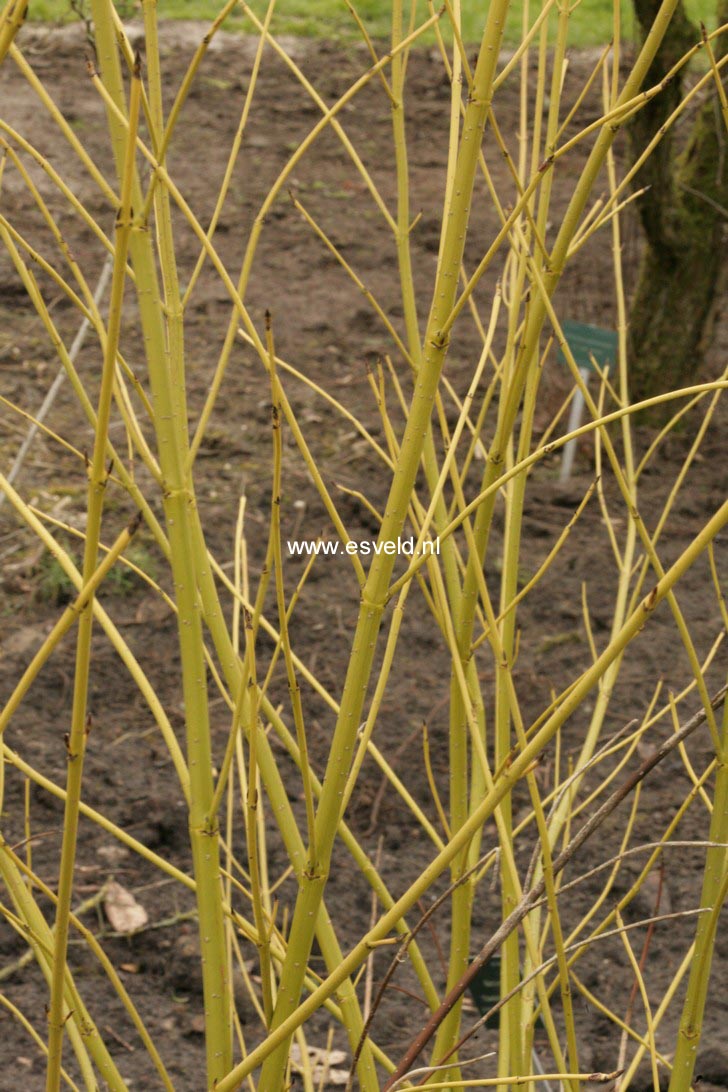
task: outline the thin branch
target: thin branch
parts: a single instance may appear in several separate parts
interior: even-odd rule
[[[480,971],[533,908],[546,890],[542,879],[528,890],[516,907],[481,949],[470,965],[417,1036],[383,1089],[383,1092],[391,1092],[403,1076],[408,1073],[442,1022],[464,994]],[[623,782],[581,828],[567,846],[553,861],[553,876],[562,871],[584,844],[600,827],[625,798],[646,778],[648,774],[698,728],[707,720],[706,709],[701,709],[678,731],[671,736]],[[728,687],[724,686],[711,700],[711,709],[717,709],[723,704]]]

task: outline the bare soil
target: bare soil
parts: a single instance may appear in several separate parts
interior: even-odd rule
[[[287,199],[280,200],[266,221],[247,301],[256,323],[271,309],[278,352],[342,401],[380,440],[384,436],[366,372],[391,345],[363,297]],[[76,898],[89,899],[113,874],[149,910],[150,927],[128,938],[111,935],[101,912],[84,919],[99,930],[180,1091],[198,1092],[205,1084],[192,896],[86,822],[81,825]],[[168,756],[139,694],[100,632],[95,637],[91,696],[93,723],[86,763],[85,800],[178,867],[190,869],[185,810]],[[514,678],[527,723],[592,660],[581,608],[584,587],[595,645],[607,643],[617,576],[601,511],[592,500],[546,579],[520,609],[521,643]],[[210,547],[221,561],[230,561],[240,493],[246,491],[250,574],[261,571],[270,503],[270,393],[255,354],[239,342],[199,456],[199,496]],[[375,739],[428,815],[434,811],[421,759],[421,723],[427,721],[434,769],[443,797],[447,796],[447,653],[421,595],[410,596],[401,645]],[[290,185],[400,328],[395,245],[335,136],[326,131],[294,172]],[[170,151],[170,170],[203,225],[209,220],[250,75],[253,44],[240,37],[221,35],[204,62]],[[264,193],[319,114],[278,59],[267,53],[240,159],[215,239],[222,256],[234,272]],[[415,224],[411,239],[421,308],[427,307],[437,257],[450,93],[437,58],[421,50],[409,60],[407,118]],[[65,589],[49,587],[48,564],[6,503],[0,514],[0,556],[3,566],[1,693],[5,698],[59,613]],[[292,633],[298,653],[335,697],[341,690],[359,592],[347,561],[319,559],[295,614]],[[372,761],[367,761],[347,818],[394,893],[401,893],[432,857],[432,847]],[[80,27],[51,32],[23,31],[25,49],[78,136],[110,180],[114,176],[103,108],[86,74],[87,45]],[[5,252],[0,258],[0,376],[2,397],[33,412],[56,374],[58,360]],[[140,581],[102,593],[102,599],[156,688],[182,738],[183,716],[175,618]],[[7,731],[8,744],[46,776],[62,782],[73,679],[73,641],[70,636],[46,667]],[[351,425],[300,383],[286,378],[286,389],[330,483],[361,490],[380,512],[386,503],[387,475]],[[609,707],[606,734],[644,713],[658,682],[678,693],[690,679],[688,661],[668,607],[663,605],[627,655]],[[572,481],[560,487],[556,456],[533,471],[525,514],[523,564],[526,575],[536,571],[593,477],[591,444],[582,445]],[[114,224],[106,200],[66,146],[16,68],[8,62],[0,71],[4,118],[41,148],[108,232]],[[712,426],[678,496],[660,551],[665,567],[683,550],[726,494],[726,433]],[[86,1003],[101,1026],[129,1086],[150,1091],[160,1084],[103,974],[83,945],[72,945],[71,962]],[[231,311],[224,289],[206,269],[186,311],[186,343],[190,412],[194,421],[206,395]],[[21,478],[21,492],[76,526],[84,509],[86,475],[80,459],[43,436],[37,439]],[[558,296],[562,316],[610,327],[615,324],[609,234],[601,234],[570,265]],[[341,118],[391,209],[396,203],[389,104],[380,84],[373,80],[344,111]],[[664,871],[628,909],[628,920],[696,908],[705,851],[668,850]],[[698,1067],[706,1089],[728,1088],[725,991],[728,933],[720,931]],[[657,838],[692,786],[683,761],[676,753],[643,788],[629,845]],[[284,537],[314,537],[327,526],[325,512],[287,431],[282,514]],[[615,938],[596,945],[575,967],[585,987],[624,1016],[634,978],[622,942]],[[304,41],[291,45],[295,58],[329,103],[368,65],[360,48]],[[44,1033],[45,982],[34,966],[15,963],[27,947],[9,923],[1,922],[2,991]],[[345,950],[366,928],[371,912],[370,894],[343,850],[337,850],[327,899]],[[44,1061],[11,1013],[0,1008],[0,1089],[42,1089]],[[699,656],[705,659],[722,626],[706,558],[700,559],[677,594]],[[50,886],[56,879],[63,811],[58,800],[33,784],[28,794],[33,867]],[[698,427],[694,416],[664,444],[642,480],[639,511],[652,528]],[[654,1005],[692,940],[695,917],[656,924],[643,970]],[[397,1059],[423,1022],[422,1002],[394,989],[386,993],[372,1029],[376,1039]],[[585,1071],[616,1068],[620,1031],[582,994],[576,1000]],[[82,267],[101,270],[100,248],[45,176],[34,176]],[[6,164],[1,193],[3,213],[49,254],[39,212],[17,172]],[[166,89],[170,99],[199,36],[199,27],[164,27]],[[81,450],[89,450],[93,439],[67,383],[47,423]],[[475,329],[463,321],[449,355],[446,376],[462,395],[479,345]],[[2,834],[11,845],[24,840],[24,777],[8,765]],[[319,697],[304,693],[313,764],[322,773],[333,716]],[[470,268],[493,234],[496,217],[483,184],[474,203],[467,262]],[[569,878],[618,850],[630,806],[619,811]],[[548,359],[536,433],[546,426],[567,388],[560,364]],[[588,148],[581,145],[555,171],[554,217],[563,211]],[[335,493],[352,538],[374,538],[377,524],[359,499]],[[486,885],[476,901],[474,943],[481,944],[500,919],[499,891]],[[566,928],[577,921],[602,889],[605,873],[572,890],[562,906]],[[519,103],[516,83],[500,92],[498,124],[515,153]],[[3,404],[0,445],[3,470],[10,465],[26,423]],[[69,340],[79,321],[62,294],[41,277],[54,320]],[[673,837],[704,840],[710,819],[697,798]],[[127,358],[143,379],[143,348],[130,303],[124,334]],[[592,707],[588,704],[566,725],[561,762],[578,749]],[[108,500],[108,537],[132,515],[127,497],[112,485]],[[183,285],[198,256],[198,244],[180,222],[178,261]],[[657,1031],[658,1046],[670,1055],[680,1010],[681,991]],[[635,216],[624,219],[627,278],[633,282],[639,246]],[[606,899],[605,911],[626,891],[643,858],[627,860]],[[578,88],[595,60],[585,53],[571,58],[566,98]],[[212,697],[216,753],[222,755],[229,719],[223,701]],[[710,758],[710,738],[701,730],[687,748],[698,772]],[[605,471],[605,487],[618,534],[626,522],[613,479]],[[494,180],[509,194],[508,164],[486,144]],[[99,354],[89,341],[78,361],[93,390]],[[708,374],[728,348],[727,326],[719,319]],[[271,873],[282,873],[286,857],[271,821]],[[724,680],[726,661],[722,648],[706,675],[712,691]],[[330,1018],[323,1012],[313,1023],[310,1040],[324,1046]],[[302,571],[302,562],[290,557],[285,580],[289,595]],[[447,910],[434,918],[434,932],[444,947],[448,937]],[[271,687],[276,700],[287,701],[284,675],[279,669]],[[716,543],[718,571],[726,574],[726,536]],[[485,575],[497,602],[499,573],[488,561]],[[480,671],[491,694],[493,663],[483,655]],[[581,125],[599,109],[588,97],[577,116]],[[300,809],[299,779],[290,765],[291,798]],[[243,1003],[249,1046],[259,1029]],[[638,928],[630,937],[639,959],[646,931]],[[477,1036],[473,1053],[489,1049],[493,1034]],[[296,890],[288,879],[278,893],[290,905]],[[478,293],[481,303],[493,292],[495,272]],[[650,1075],[642,1071],[631,1087],[652,1088]],[[526,835],[517,855],[525,867],[531,849]],[[404,364],[395,360],[406,394],[411,389]],[[665,721],[649,737],[656,742],[672,730]],[[632,1023],[646,1026],[638,995]],[[637,433],[640,452],[653,436],[646,429]],[[375,961],[375,980],[389,962],[383,953]],[[500,539],[500,515],[491,541],[493,559]],[[395,983],[410,988],[415,980],[404,970]],[[391,388],[388,396],[395,426],[400,424]],[[474,492],[481,467],[475,467],[467,486]],[[436,961],[432,936],[422,943]],[[262,639],[261,663],[271,651]]]

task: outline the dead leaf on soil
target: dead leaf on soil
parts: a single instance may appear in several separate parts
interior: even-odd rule
[[[142,905],[138,903],[131,893],[113,880],[108,885],[104,903],[104,908],[108,919],[112,927],[116,932],[126,934],[133,933],[148,923],[148,914]]]
[[[332,1050],[328,1052],[324,1049],[308,1046],[307,1049],[314,1083],[318,1085],[324,1078],[326,1087],[347,1085],[350,1074],[348,1070],[333,1068],[346,1062],[347,1057],[344,1051],[338,1050]],[[290,1059],[296,1067],[302,1068],[302,1057],[298,1044],[294,1043],[291,1048]]]
[[[124,846],[115,843],[98,847],[97,852],[98,856],[101,857],[106,864],[112,866],[118,865],[118,863],[129,856],[129,850]]]

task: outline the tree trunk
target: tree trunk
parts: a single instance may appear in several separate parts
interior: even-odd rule
[[[724,237],[728,216],[728,172],[726,143],[728,136],[716,93],[709,93],[700,107],[685,146],[678,152],[670,129],[637,177],[637,186],[651,186],[639,204],[646,241],[630,316],[631,397],[636,400],[694,382],[708,344],[714,310],[725,268]],[[682,98],[681,80],[675,79],[637,115],[630,129],[635,159]],[[699,30],[688,21],[681,6],[677,11],[670,35],[665,41],[647,78],[647,86],[658,83],[676,60],[699,38]],[[635,8],[644,33],[650,26],[660,0],[635,0]],[[717,11],[720,25],[728,20],[728,0],[720,0]],[[725,37],[713,45],[716,56],[722,56],[728,48]]]

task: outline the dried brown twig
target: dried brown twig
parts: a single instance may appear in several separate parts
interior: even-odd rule
[[[449,992],[412,1044],[383,1088],[383,1092],[391,1092],[404,1075],[408,1073],[444,1019],[464,994],[480,971],[542,897],[545,892],[545,884],[542,879],[526,892],[517,906],[485,944],[457,983]],[[553,860],[553,875],[558,874],[619,805],[651,771],[707,720],[706,710],[701,709],[680,729],[672,735],[625,780],[584,824],[562,852]],[[725,685],[711,700],[711,709],[719,708],[724,702],[728,689]],[[458,1042],[451,1055],[461,1046]]]

